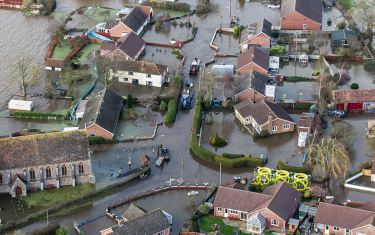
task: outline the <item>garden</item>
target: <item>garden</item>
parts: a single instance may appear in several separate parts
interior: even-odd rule
[[[116,19],[119,17],[115,14],[117,14],[119,10],[117,9],[113,9],[97,7],[83,7],[82,10],[86,16],[87,16],[98,23],[105,22],[110,19]]]

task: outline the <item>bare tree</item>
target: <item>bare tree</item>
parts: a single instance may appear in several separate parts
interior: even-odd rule
[[[33,58],[27,55],[19,55],[17,59],[13,61],[9,61],[8,63],[8,67],[13,69],[12,70],[12,76],[9,77],[9,82],[14,82],[18,80],[19,79],[20,88],[24,96],[28,95],[27,94],[27,88],[40,80],[42,73],[41,67],[38,65],[33,63]]]
[[[211,103],[211,102],[213,98],[214,80],[214,79],[209,78],[205,77],[207,78],[201,78],[200,85],[200,89],[198,92],[200,98],[203,99],[204,103]]]
[[[347,149],[349,149],[353,144],[353,142],[356,138],[356,133],[352,125],[351,124],[344,121],[342,122],[335,122],[333,126],[331,128],[331,138],[335,139],[342,143],[345,147]]]
[[[71,96],[77,83],[79,82],[79,80],[75,75],[73,69],[73,65],[69,62],[65,62],[63,66],[61,77],[62,77],[62,84],[63,82],[66,86],[67,84],[67,95],[70,96]]]
[[[115,81],[111,79],[111,69],[112,63],[116,64],[117,62],[117,60],[113,61],[110,59],[106,57],[101,56],[97,56],[96,59],[96,65],[98,76],[98,80],[102,83],[105,88],[107,88],[112,85],[112,83]]]
[[[354,17],[359,24],[361,26],[366,27],[365,31],[368,36],[369,40],[371,41],[373,33],[373,28],[375,25],[375,10],[374,6],[375,4],[375,0],[360,0],[358,3],[357,1],[355,7],[352,12],[352,13]]]
[[[138,104],[141,106],[146,107],[152,109],[157,108],[158,106],[157,98],[155,94],[143,94],[138,97]]]
[[[346,60],[339,62],[337,66],[339,69],[337,74],[335,74],[334,79],[337,84],[340,85],[346,84],[351,78],[348,71],[348,64]]]
[[[335,82],[331,79],[331,77],[328,73],[324,72],[318,78],[318,82],[319,86],[318,91],[319,89],[319,99],[318,103],[319,113],[323,113],[328,103],[330,103],[330,102],[332,98],[332,90],[337,86]]]

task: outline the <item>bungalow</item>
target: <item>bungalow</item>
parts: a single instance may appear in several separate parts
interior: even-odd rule
[[[152,62],[140,61],[118,61],[111,65],[110,75],[111,79],[117,81],[127,83],[145,85],[151,86],[160,87],[167,81],[169,82],[167,74],[168,72],[168,67],[163,65],[156,64]]]
[[[269,134],[275,134],[294,131],[294,121],[284,109],[284,108],[279,105],[262,100],[262,101],[255,103],[251,102],[251,100],[246,100],[234,106],[235,110],[235,116],[249,131],[253,128],[258,134],[262,131],[267,130]]]
[[[112,139],[114,135],[122,107],[123,103],[123,98],[112,91],[108,89],[104,89],[104,90],[98,93],[93,95],[88,101],[86,107],[85,112],[79,126],[80,129],[86,129],[89,136],[98,136],[102,137],[106,139]]]
[[[352,110],[373,110],[375,107],[375,89],[351,89],[349,90],[333,90],[332,93],[332,101],[335,105],[337,109],[345,111]]]
[[[268,85],[268,77],[262,74],[261,74],[254,70],[252,70],[248,72],[249,80],[249,84],[248,88],[235,95],[235,101],[239,101],[239,102],[247,100],[251,100],[253,102],[258,102],[262,100],[269,101],[267,102],[272,102],[274,101],[275,91],[275,86],[271,85]]]
[[[124,221],[118,225],[112,227],[104,230],[100,231],[101,235],[162,235],[169,235],[171,232],[171,225],[166,216],[164,211],[159,208],[149,212],[142,208],[134,205],[130,205],[123,215]]]
[[[220,186],[217,193],[214,203],[214,215],[218,217],[237,219],[247,222],[246,232],[261,234],[267,226],[271,229],[284,230],[288,224],[289,219],[293,217],[298,208],[299,203],[303,195],[295,189],[289,184],[281,181],[280,183],[266,187],[263,193],[257,193],[245,190],[241,190]]]
[[[251,48],[242,53],[238,56],[237,65],[237,73],[240,74],[244,73],[251,70],[254,70],[261,74],[266,75],[268,74],[269,59],[269,55],[261,50],[255,47],[251,47]]]
[[[117,42],[111,41],[104,41],[101,46],[100,53],[103,56],[113,59],[136,60],[137,60],[140,55],[144,52],[146,42],[140,37],[134,33],[132,32],[126,34],[116,41]]]
[[[350,48],[355,47],[358,45],[358,37],[356,32],[350,30],[346,30],[342,29],[344,30],[340,30],[332,31],[331,34],[332,46],[334,51],[338,48],[342,46],[346,48]]]
[[[59,71],[61,71],[62,70],[63,62],[62,60],[56,59],[47,58],[45,65],[46,65],[46,70]]]
[[[251,24],[249,26],[242,30],[241,35],[240,48],[241,52],[243,52],[247,50],[251,47],[270,47],[271,30],[272,24],[267,20],[263,18],[259,21]]]
[[[321,30],[322,21],[323,1],[319,0],[283,0],[281,7],[281,11],[280,15],[281,19],[281,30]]]
[[[375,226],[374,222],[375,216],[375,212],[354,208],[321,202],[318,207],[314,222],[315,228],[326,234],[345,235],[364,235],[375,234]]]

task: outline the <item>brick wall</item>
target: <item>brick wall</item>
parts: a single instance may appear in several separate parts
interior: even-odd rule
[[[235,100],[240,102],[246,100],[250,99],[253,103],[254,101],[254,91],[253,89],[249,89],[245,91],[236,95],[235,96]],[[265,96],[259,93],[258,93],[256,94],[255,95],[255,101],[258,102],[265,99]]]
[[[241,74],[247,72],[251,70],[254,70],[261,74],[266,75],[269,73],[261,67],[254,63],[250,63],[250,64],[238,70],[237,71],[238,74]]]
[[[264,209],[259,211],[259,213],[263,215],[266,219],[266,227],[267,225],[270,229],[281,230],[285,228],[285,221],[284,221],[271,211],[267,209]],[[277,227],[277,225],[273,225],[271,224],[271,220],[277,220],[279,224]],[[248,218],[251,216],[249,213]]]
[[[306,30],[320,30],[321,26],[321,24],[310,19],[295,11],[281,17],[281,29],[284,30],[284,29],[288,30],[303,30],[303,24],[306,24]]]
[[[111,134],[111,133],[96,125],[93,126],[88,128],[87,129],[87,133],[89,137],[91,134],[95,134],[95,136],[99,136],[104,138],[107,139],[111,139],[113,138],[113,134]]]
[[[119,24],[119,25],[115,27],[110,30],[110,37],[114,37],[119,38],[123,36],[123,32],[129,33],[133,31],[132,30],[122,23]]]
[[[270,133],[275,134],[289,132],[294,132],[295,124],[281,119],[277,119],[272,121],[272,124],[268,123],[266,124],[261,127],[261,130],[268,130],[269,132]],[[287,129],[283,130],[283,125],[286,125],[284,124],[288,124],[290,125],[290,129]],[[277,127],[277,131],[272,131],[272,126],[276,126]]]
[[[107,57],[113,60],[119,59],[122,60],[120,59],[129,60],[134,60],[130,57],[129,57],[123,52],[117,49],[118,50],[116,50],[111,53],[107,55]]]

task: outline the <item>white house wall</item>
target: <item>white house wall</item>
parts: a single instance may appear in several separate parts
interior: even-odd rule
[[[118,77],[118,81],[120,82],[129,83],[133,83],[133,79],[137,79],[138,80],[138,84],[143,85],[148,85],[156,87],[162,87],[162,86],[165,81],[165,80],[164,76],[151,74],[151,77],[145,77],[148,75],[144,73],[141,73],[133,72],[133,75],[128,75],[128,71],[122,71],[116,70],[118,71],[114,74],[112,70],[111,73],[111,78],[116,77]],[[152,82],[152,85],[149,84],[149,82]]]

